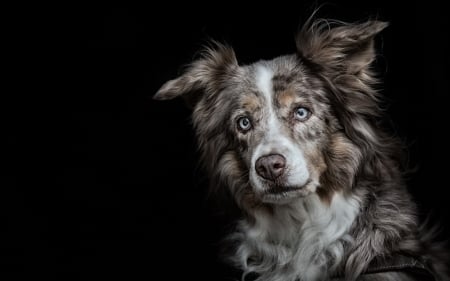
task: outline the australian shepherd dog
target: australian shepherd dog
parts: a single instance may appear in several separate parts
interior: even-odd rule
[[[242,271],[242,280],[287,281],[347,280],[447,280],[448,269],[445,261],[446,251],[430,240],[419,226],[416,205],[405,187],[397,155],[399,150],[398,141],[380,128],[379,122],[383,112],[380,106],[380,97],[375,88],[377,80],[370,66],[375,57],[374,38],[388,23],[373,20],[354,24],[311,19],[298,33],[296,40],[296,53],[244,65],[238,64],[234,51],[226,45],[214,43],[177,78],[166,82],[153,98],[164,101],[183,95],[192,106],[192,117],[203,165],[210,178],[212,192],[218,194],[226,190],[241,213],[234,230],[226,240],[235,246],[229,260]]]

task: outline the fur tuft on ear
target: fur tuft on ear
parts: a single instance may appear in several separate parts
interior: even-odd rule
[[[210,92],[214,89],[217,89],[217,84],[224,80],[238,65],[233,49],[229,47],[213,41],[213,46],[206,48],[202,54],[201,58],[193,62],[181,76],[175,79],[169,81],[164,84],[153,97],[156,100],[167,100],[175,98],[179,96],[183,96],[188,99],[192,99],[192,97],[185,97],[189,94],[201,92]]]
[[[366,70],[375,57],[373,42],[373,37],[389,25],[385,22],[372,20],[359,24],[352,24],[335,21],[331,21],[323,19],[319,19],[309,23],[305,24],[298,34],[296,40],[297,49],[301,57],[311,63],[321,68],[337,74],[358,74]]]

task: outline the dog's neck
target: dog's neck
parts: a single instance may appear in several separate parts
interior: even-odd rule
[[[330,202],[322,202],[318,195],[311,195],[288,204],[273,207],[270,212],[266,209],[253,209],[250,214],[250,219],[241,221],[239,229],[241,243],[236,257],[245,271],[252,271],[261,275],[264,280],[278,280],[282,277],[286,279],[286,271],[292,271],[292,281],[301,276],[305,276],[305,280],[320,280],[322,275],[334,270],[339,266],[344,256],[344,243],[352,243],[348,232],[359,211],[359,203],[356,198],[336,193]],[[284,271],[278,273],[279,269]]]

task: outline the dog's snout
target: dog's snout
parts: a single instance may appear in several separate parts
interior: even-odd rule
[[[285,168],[286,164],[286,159],[282,155],[278,154],[272,154],[270,155],[266,155],[261,157],[256,161],[255,168],[259,176],[263,177],[264,179],[273,181],[284,173]]]

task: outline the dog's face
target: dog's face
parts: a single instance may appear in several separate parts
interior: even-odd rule
[[[234,81],[224,91],[232,101],[225,107],[221,109],[228,113],[222,123],[227,125],[229,132],[232,137],[237,157],[241,161],[248,172],[248,178],[252,191],[260,201],[271,203],[283,203],[299,196],[304,196],[316,191],[321,175],[326,168],[323,152],[324,147],[328,140],[328,136],[338,127],[329,120],[335,120],[323,89],[318,80],[310,76],[299,61],[294,56],[287,56],[264,62],[258,62],[249,66],[239,67],[235,73]]]
[[[325,30],[325,26],[313,25],[300,33],[297,41],[298,53],[244,66],[238,65],[233,51],[229,48],[219,45],[214,49],[208,50],[203,58],[194,62],[184,75],[163,85],[155,97],[159,99],[168,99],[181,95],[186,96],[193,103],[193,120],[205,164],[211,175],[229,187],[238,199],[246,198],[253,202],[284,204],[316,192],[326,201],[336,189],[350,188],[360,160],[360,148],[354,143],[359,139],[370,139],[372,132],[365,130],[363,114],[373,114],[376,108],[374,93],[370,91],[371,76],[368,67],[373,58],[373,36],[385,27],[386,23],[368,22],[362,25],[346,26]]]

